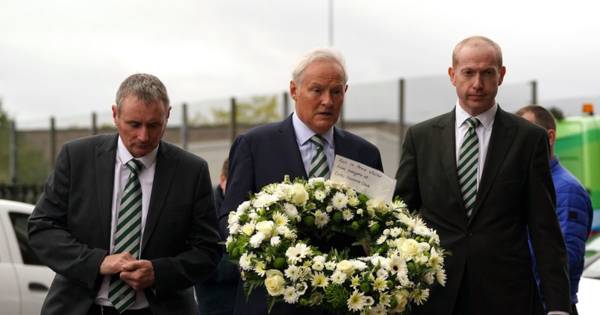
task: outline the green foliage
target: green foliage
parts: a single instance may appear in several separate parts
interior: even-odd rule
[[[238,101],[236,109],[236,118],[238,123],[243,124],[258,124],[271,122],[281,119],[277,109],[278,102],[276,96],[260,96],[252,98],[251,102],[247,103]],[[211,108],[214,124],[228,124],[230,121],[230,110],[217,109]],[[206,118],[201,117],[200,120],[204,120]]]
[[[346,302],[350,296],[350,292],[343,286],[338,284],[333,284],[326,287],[324,291],[325,291],[325,298],[330,305],[335,309],[344,309],[346,306]]]

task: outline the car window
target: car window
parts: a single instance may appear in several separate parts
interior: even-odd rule
[[[18,243],[22,259],[24,264],[33,265],[43,265],[33,251],[29,245],[28,241],[27,224],[28,219],[28,215],[24,213],[14,212],[10,212],[9,214]]]

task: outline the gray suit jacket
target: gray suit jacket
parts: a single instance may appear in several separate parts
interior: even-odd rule
[[[111,209],[117,141],[118,135],[103,135],[76,140],[64,145],[57,159],[55,169],[47,181],[44,191],[30,218],[29,225],[30,244],[40,259],[57,273],[44,303],[41,314],[85,314],[93,303],[103,277],[98,273],[101,262],[108,253],[110,238]],[[148,214],[142,241],[141,259],[146,259],[152,262],[155,274],[154,287],[144,290],[153,314],[196,314],[197,310],[191,286],[207,277],[214,269],[221,255],[209,173],[206,161],[165,142],[161,142],[157,153],[156,168]]]
[[[451,253],[445,260],[447,282],[445,287],[435,287],[431,292],[430,300],[416,310],[415,314],[456,314],[458,308],[460,314],[533,314],[536,292],[528,247],[528,232],[530,233],[536,256],[539,260],[542,289],[549,310],[569,311],[570,307],[565,247],[554,209],[554,190],[549,167],[548,140],[544,130],[518,117],[498,108],[495,119],[473,214],[468,219],[458,182],[455,145],[455,111],[450,112],[414,126],[408,130],[397,175],[396,194],[403,198],[410,209],[418,212],[431,227],[436,229],[441,239],[441,245]]]

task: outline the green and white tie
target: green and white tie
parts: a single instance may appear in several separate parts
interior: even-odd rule
[[[313,157],[311,161],[311,165],[309,174],[309,178],[318,177],[326,177],[329,173],[329,169],[326,156],[324,150],[324,140],[321,136],[316,134],[317,135],[312,136],[309,141],[313,144],[316,149]]]
[[[465,120],[465,123],[469,125],[459,152],[458,171],[458,175],[459,183],[465,206],[467,217],[470,217],[472,214],[477,194],[477,178],[479,154],[479,141],[477,136],[476,129],[480,123],[478,119],[472,117]]]
[[[129,252],[134,258],[139,258],[141,235],[142,203],[142,190],[138,175],[143,166],[142,162],[132,159],[126,165],[131,172],[122,194],[119,208],[117,225],[115,230],[114,245],[113,253],[118,253]],[[136,291],[115,275],[111,280],[108,295],[109,299],[118,312],[122,313],[135,302],[136,295]]]

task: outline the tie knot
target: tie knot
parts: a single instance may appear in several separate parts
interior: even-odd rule
[[[320,135],[316,134],[310,138],[310,140],[313,144],[317,146],[318,149],[322,149],[324,144],[324,140]]]
[[[467,119],[466,118],[465,123],[468,124],[469,128],[473,128],[473,129],[477,128],[480,124],[480,122],[477,118],[473,117],[471,117]]]
[[[143,167],[143,163],[141,161],[134,159],[129,160],[126,165],[130,170],[131,172],[137,175],[139,172]]]

